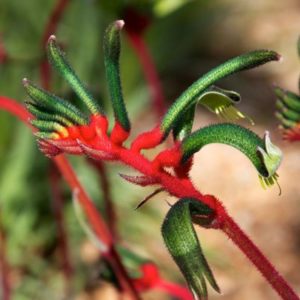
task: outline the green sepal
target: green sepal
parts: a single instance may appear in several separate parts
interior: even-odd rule
[[[172,206],[166,216],[162,225],[162,235],[165,243],[171,255],[181,271],[194,295],[198,299],[207,299],[207,292],[206,279],[214,289],[218,292],[220,291],[212,272],[207,262],[202,250],[193,225],[193,215],[197,216],[202,215],[204,218],[209,217],[214,213],[209,207],[199,201],[192,198],[182,198]]]
[[[34,102],[33,102],[37,107],[41,107],[45,108],[49,111],[53,112],[55,114],[60,114],[70,120],[76,124],[80,125],[87,124],[88,122],[84,115],[74,106],[70,103],[48,92],[43,89],[36,86],[27,79],[25,78],[23,81],[23,85],[27,93]]]
[[[227,144],[239,150],[248,157],[262,178],[269,178],[274,176],[281,162],[282,156],[280,149],[271,143],[268,132],[265,135],[264,139],[262,139],[256,134],[250,130],[235,124],[223,123],[225,124],[216,124],[205,127],[198,130],[183,140],[181,145],[182,157],[182,161],[183,163],[189,159],[193,154],[197,152],[206,145],[216,143]]]
[[[47,132],[37,131],[39,132],[35,132],[34,134],[38,139],[47,140],[52,139],[56,139],[60,138],[59,134],[54,132]]]
[[[47,47],[47,51],[50,63],[55,67],[62,76],[70,85],[79,98],[84,102],[89,110],[93,114],[104,114],[104,112],[96,101],[80,80],[71,67],[67,61],[64,54],[58,45],[56,41],[56,37],[52,35],[48,41]]]
[[[177,122],[173,129],[173,134],[174,140],[178,140],[181,141],[187,136],[191,133],[193,125],[195,113],[196,105],[196,103],[189,108],[187,109],[186,113],[181,116],[180,117]]]
[[[200,95],[208,88],[217,81],[227,76],[240,71],[250,69],[266,63],[272,61],[279,60],[280,56],[276,52],[265,50],[257,50],[234,58],[227,61],[204,75],[194,83],[184,92],[179,96],[175,102],[170,108],[163,118],[161,125],[161,130],[166,137],[170,131],[175,125],[180,115],[184,114],[189,107],[196,102]]]
[[[120,41],[120,31],[124,25],[124,21],[118,20],[111,24],[106,30],[104,37],[104,61],[107,81],[115,117],[124,130],[128,132],[130,129],[130,123],[124,101],[122,91],[120,76],[120,69],[119,65],[120,51],[121,46]]]
[[[288,119],[289,120],[297,122],[300,121],[300,113],[290,109],[283,103],[279,100],[276,103],[276,107],[280,110],[284,118]]]
[[[284,116],[282,113],[278,112],[275,113],[276,118],[280,120],[281,123],[284,128],[292,128],[296,126],[297,124],[297,122],[290,120],[285,117]]]
[[[200,95],[198,99],[198,103],[202,105],[212,112],[223,118],[223,119],[227,121],[234,122],[239,119],[247,119],[253,126],[254,124],[252,119],[244,114],[235,107],[235,104],[239,102],[241,98],[239,94],[233,91],[222,89],[218,87],[213,86],[212,88]]]
[[[34,119],[34,120],[31,121],[31,124],[42,132],[56,132],[66,137],[68,136],[68,132],[66,128],[59,123],[51,121],[39,120]]]
[[[274,91],[275,91],[276,96],[282,101],[282,103],[290,109],[300,113],[300,96],[299,96],[296,94],[289,91],[283,89],[279,87],[275,87]]]
[[[29,112],[34,115],[37,119],[47,121],[56,121],[68,127],[69,127],[75,124],[74,123],[60,115],[49,113],[51,112],[46,112],[42,110],[40,110],[38,106],[37,107],[34,103],[28,102],[26,102],[26,107]]]

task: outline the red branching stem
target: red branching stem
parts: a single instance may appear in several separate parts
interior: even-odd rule
[[[210,207],[214,210],[216,215],[214,220],[210,227],[223,230],[241,250],[257,268],[281,297],[285,300],[300,300],[300,299],[293,290],[267,259],[227,213],[221,202],[213,196],[203,194],[195,188],[189,178],[180,178],[173,175],[157,165],[158,159],[155,164],[137,151],[139,147],[128,149],[120,145],[109,145],[109,141],[106,141],[106,151],[110,151],[116,159],[128,165],[146,176],[151,177],[167,191],[172,195],[178,198],[190,197],[197,199]],[[97,235],[109,245],[112,245],[112,238],[107,228],[100,217],[96,217],[98,213],[79,183],[73,171],[64,156],[60,155],[53,159],[57,164],[65,178],[74,191],[75,187],[80,190],[79,196],[83,207]],[[115,257],[115,250],[111,246],[110,257]],[[177,154],[170,151],[168,155],[174,155],[174,160],[177,161]],[[111,265],[118,269],[115,263],[119,263],[117,258]],[[153,132],[156,136],[154,140],[159,136],[159,132]],[[120,275],[123,267],[120,263]],[[141,139],[139,145],[144,144]],[[129,280],[128,284],[133,284]],[[168,157],[168,163],[171,161]]]
[[[224,221],[222,229],[227,235],[242,251],[263,275],[276,292],[280,295],[282,299],[287,300],[299,300],[299,298],[293,290],[276,270],[274,267],[257,247],[250,239],[240,228],[234,221],[231,217],[226,214],[222,217]]]
[[[89,163],[96,169],[99,175],[100,181],[101,190],[103,194],[103,198],[105,209],[105,213],[108,226],[110,229],[112,236],[116,239],[118,238],[117,233],[117,218],[111,194],[110,185],[108,177],[107,170],[105,165],[102,161],[98,160],[88,159]]]
[[[49,37],[49,36],[55,33],[60,20],[69,2],[69,0],[57,0],[57,1],[51,13],[45,28],[42,39],[42,46],[43,48],[46,44]],[[40,64],[40,68],[41,80],[43,88],[48,89],[49,89],[51,76],[51,72],[50,65],[45,57],[43,59]]]
[[[79,201],[87,216],[88,220],[92,227],[96,235],[102,243],[106,245],[108,251],[102,254],[107,257],[113,268],[123,290],[131,300],[139,300],[140,298],[127,272],[122,264],[118,253],[115,251],[112,236],[102,217],[80,183],[76,175],[66,157],[62,154],[52,159],[60,171],[62,175],[70,187],[72,191],[77,191],[77,196]],[[28,122],[33,116],[21,105],[15,101],[6,97],[0,96],[0,108],[9,112],[17,117],[33,130],[35,133],[35,129]]]
[[[49,175],[51,189],[53,201],[53,209],[56,222],[58,238],[58,242],[61,258],[62,263],[62,267],[66,281],[67,285],[69,280],[73,274],[73,269],[70,258],[69,246],[68,239],[66,231],[64,224],[63,205],[63,196],[62,191],[60,185],[60,175],[55,165],[51,165]]]
[[[0,297],[1,295],[1,289],[2,291],[2,298],[0,299],[6,300],[10,300],[11,298],[11,290],[9,276],[9,267],[6,256],[6,245],[5,241],[6,241],[5,237],[5,233],[0,222],[0,288],[1,286],[0,293]]]
[[[133,30],[127,30],[128,37],[131,44],[136,53],[139,60],[146,80],[149,87],[149,89],[154,108],[158,118],[162,117],[166,111],[166,107],[165,102],[164,95],[159,77],[156,69],[155,64],[148,48],[142,37],[142,33],[131,31]]]

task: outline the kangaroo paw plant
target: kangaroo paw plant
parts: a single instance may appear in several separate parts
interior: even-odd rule
[[[277,99],[276,105],[278,110],[276,113],[276,117],[280,120],[281,124],[280,128],[282,129],[283,133],[283,138],[291,142],[298,141],[300,140],[300,95],[283,89],[279,87],[275,87],[275,92]],[[298,40],[298,55],[300,59],[300,37]],[[300,93],[300,77],[298,87]]]
[[[299,299],[292,289],[227,213],[221,202],[213,196],[203,194],[195,188],[189,176],[194,154],[208,144],[219,143],[230,145],[245,154],[257,171],[263,187],[270,186],[277,182],[277,172],[282,156],[280,149],[272,143],[268,132],[261,138],[249,129],[228,122],[247,118],[252,124],[253,121],[234,107],[241,99],[237,93],[219,88],[213,85],[219,80],[229,75],[259,66],[271,61],[278,61],[280,56],[273,51],[259,50],[247,53],[229,60],[202,76],[180,95],[165,114],[160,122],[151,130],[140,134],[129,144],[128,139],[132,125],[128,116],[122,92],[119,61],[120,55],[120,31],[125,24],[120,19],[107,28],[104,39],[104,64],[110,97],[114,113],[114,124],[109,131],[109,121],[101,107],[86,88],[67,61],[54,36],[49,37],[47,48],[49,62],[68,83],[86,107],[85,111],[80,110],[69,102],[54,95],[35,85],[27,79],[23,80],[25,90],[31,99],[26,102],[27,109],[34,117],[30,122],[36,129],[37,142],[42,152],[50,157],[63,153],[85,155],[95,160],[116,161],[127,165],[139,173],[135,176],[122,174],[122,178],[132,183],[142,186],[155,185],[159,186],[155,192],[164,191],[178,198],[177,202],[171,207],[162,225],[162,235],[169,251],[185,278],[195,299],[207,299],[207,281],[218,293],[220,290],[201,248],[193,224],[206,228],[220,229],[233,240],[253,263],[283,299]],[[191,132],[197,103],[201,104],[212,112],[225,119],[227,123],[215,124]],[[154,159],[148,159],[143,150],[153,148],[163,143],[170,134],[173,136],[173,144],[160,152]]]

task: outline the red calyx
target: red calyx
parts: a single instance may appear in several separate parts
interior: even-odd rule
[[[116,121],[116,122],[111,133],[110,138],[111,142],[114,144],[118,145],[122,145],[122,144],[128,137],[129,136],[129,132],[124,129],[120,124],[120,123]]]
[[[160,144],[162,142],[164,135],[161,131],[159,127],[157,127],[152,130],[151,131],[140,134],[133,142],[131,146],[131,150],[135,152],[139,152],[143,149],[148,149],[153,148]]]
[[[152,163],[153,168],[158,170],[163,168],[164,167],[174,167],[174,168],[179,166],[182,156],[180,149],[176,144],[172,149],[168,149],[164,151],[163,151],[156,156]]]

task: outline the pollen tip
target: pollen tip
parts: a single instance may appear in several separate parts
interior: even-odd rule
[[[117,20],[116,22],[115,20],[115,25],[118,30],[120,30],[124,27],[125,23],[124,20]]]
[[[23,86],[27,87],[29,84],[29,80],[27,78],[23,78],[22,81]]]
[[[278,62],[281,63],[282,63],[284,59],[282,55],[278,54],[277,53],[277,57],[276,57]]]
[[[55,43],[56,39],[56,36],[54,35],[50,35],[49,40],[48,38],[48,43],[49,43],[54,41]]]

